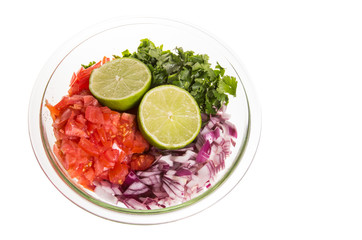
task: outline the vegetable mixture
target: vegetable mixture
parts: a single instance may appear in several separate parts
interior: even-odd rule
[[[129,57],[138,59],[148,66],[152,74],[152,83],[151,88],[161,85],[171,84],[186,90],[194,97],[202,113],[202,120],[203,126],[195,140],[184,148],[173,150],[156,148],[147,142],[138,127],[137,118],[137,107],[123,112],[115,111],[100,103],[89,91],[89,79],[93,70],[98,68],[112,60],[106,57],[98,62],[91,62],[87,65],[83,65],[78,72],[74,73],[71,79],[69,92],[55,105],[46,102],[46,106],[50,111],[53,121],[53,128],[56,139],[53,149],[54,153],[72,178],[76,179],[80,185],[94,192],[103,198],[115,204],[122,203],[129,208],[146,210],[171,206],[187,201],[204,189],[210,187],[217,173],[225,167],[225,160],[229,155],[237,137],[236,127],[228,120],[230,116],[225,112],[229,99],[229,95],[236,96],[237,82],[235,78],[225,75],[225,69],[218,64],[212,69],[207,56],[177,48],[175,53],[162,49],[162,45],[157,47],[149,39],[143,39],[136,52],[131,54],[128,50],[122,52],[122,57]],[[114,55],[114,59],[121,57]]]

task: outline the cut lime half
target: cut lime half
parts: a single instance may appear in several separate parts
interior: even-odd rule
[[[89,88],[91,92],[98,100],[102,104],[115,110],[124,111],[129,109],[135,106],[150,87],[151,83],[152,75],[148,67],[142,62],[133,58],[119,58],[106,63],[97,69],[93,70],[89,80]]]
[[[138,119],[139,127],[144,137],[154,146],[161,149],[176,149],[184,147],[192,142],[199,133],[201,126],[201,116],[199,107],[197,103],[190,93],[183,89],[172,85],[162,85],[152,89],[145,94],[139,106],[138,113]]]

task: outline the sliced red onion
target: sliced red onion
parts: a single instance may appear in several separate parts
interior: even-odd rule
[[[207,162],[210,156],[211,145],[209,141],[208,142],[207,140],[201,148],[197,156],[196,161],[200,163],[202,163]]]
[[[168,177],[164,176],[163,181],[163,187],[168,194],[170,198],[175,199],[180,198],[182,199],[184,195],[184,188],[186,187],[179,182],[172,179]]]
[[[122,190],[124,191],[132,185],[133,183],[138,182],[140,181],[137,175],[132,171],[130,171],[126,177],[122,185],[121,186]]]
[[[145,184],[148,185],[153,185],[160,184],[161,182],[161,176],[158,174],[154,174],[156,175],[147,176],[149,177],[140,178],[140,181]]]
[[[137,197],[146,193],[150,191],[149,187],[140,181],[134,181],[123,193],[123,195],[128,196],[132,196]]]
[[[106,181],[102,181],[101,180],[100,185],[102,188],[102,189],[111,194],[114,194],[114,192],[112,188],[112,184],[110,182]]]
[[[111,189],[109,192],[109,188],[107,191],[106,188],[99,184],[99,185],[96,186],[93,192],[101,198],[113,204],[117,204],[118,200],[114,195],[114,193]]]
[[[174,174],[177,176],[188,176],[192,175],[192,172],[188,169],[183,167],[179,169],[178,169],[176,173]]]
[[[146,210],[148,209],[146,205],[140,202],[133,198],[124,198],[126,199],[121,199],[122,202],[129,208],[130,208],[138,210]]]
[[[221,129],[218,127],[215,128],[215,129],[208,132],[203,135],[204,139],[207,141],[212,142],[218,139],[221,135]]]
[[[122,195],[122,192],[121,192],[119,184],[112,184],[112,189],[115,195]]]
[[[145,204],[146,205],[148,209],[155,209],[163,208],[167,207],[158,203],[157,199],[155,199],[147,197],[148,198],[143,199],[143,204]]]
[[[154,165],[150,168],[145,171],[137,171],[137,175],[139,178],[143,177],[147,177],[155,175],[161,175],[163,172],[169,170],[164,168],[166,168],[164,164],[162,162],[162,167],[158,167],[160,166],[158,164]]]
[[[232,123],[228,121],[225,121],[225,124],[228,128],[228,132],[231,137],[236,138],[237,138],[237,131],[236,126]]]
[[[169,155],[161,156],[158,161],[159,163],[159,167],[157,167],[161,170],[167,170],[163,168],[165,167],[164,166],[172,167],[173,163],[172,158],[171,160],[172,156],[171,154],[167,154]]]

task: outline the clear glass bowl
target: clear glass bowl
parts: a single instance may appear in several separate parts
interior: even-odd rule
[[[228,47],[214,36],[207,32],[191,25],[172,20],[155,18],[117,18],[96,25],[80,33],[72,38],[57,50],[50,58],[42,69],[34,86],[29,105],[29,133],[34,152],[41,167],[48,178],[61,193],[71,201],[83,209],[103,218],[124,223],[139,224],[155,224],[175,221],[195,214],[209,207],[221,199],[234,188],[248,170],[258,146],[261,128],[261,112],[255,94],[241,63]],[[136,210],[124,208],[108,203],[89,191],[78,185],[74,180],[70,178],[53,153],[52,148],[55,141],[50,113],[44,106],[46,100],[53,104],[59,101],[67,92],[72,74],[79,69],[80,64],[86,64],[91,61],[97,61],[106,56],[119,55],[126,49],[135,52],[142,38],[148,38],[158,46],[163,44],[165,49],[173,49],[177,46],[181,46],[185,50],[192,50],[196,53],[209,55],[211,64],[215,66],[218,61],[226,70],[226,74],[237,77],[238,82],[237,97],[231,97],[227,110],[231,115],[230,121],[237,125],[238,136],[236,145],[231,156],[226,159],[225,169],[219,173],[214,185],[196,197],[184,203],[170,207],[154,210]]]

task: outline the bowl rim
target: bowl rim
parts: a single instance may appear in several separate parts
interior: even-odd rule
[[[216,37],[207,31],[188,23],[164,18],[144,17],[138,17],[126,18],[123,17],[119,18],[114,18],[89,27],[71,38],[55,51],[42,68],[34,85],[29,103],[28,112],[28,125],[29,135],[34,154],[38,162],[44,173],[54,186],[67,198],[72,202],[83,209],[91,213],[109,220],[126,223],[137,224],[154,224],[175,221],[195,214],[208,208],[226,196],[241,180],[245,175],[249,168],[254,158],[259,144],[261,132],[261,110],[254,89],[244,68],[237,56],[235,56],[228,46]],[[248,108],[248,120],[246,138],[238,152],[235,162],[220,180],[209,189],[189,201],[162,209],[146,210],[138,210],[122,208],[94,199],[72,184],[62,172],[52,158],[51,153],[45,145],[46,140],[42,133],[42,111],[45,93],[50,80],[54,73],[65,58],[75,49],[84,42],[96,35],[113,28],[131,24],[145,24],[143,23],[157,24],[166,24],[175,27],[182,27],[197,32],[202,33],[213,40],[223,48],[229,59],[233,59],[233,64],[229,62],[234,69],[239,79],[243,79],[240,83],[245,94]],[[219,187],[224,184],[227,179],[228,186],[221,191],[216,195],[211,194],[217,189],[223,189]],[[235,170],[241,168],[242,175],[236,177],[236,174],[232,174]],[[215,197],[204,198],[211,195]],[[73,190],[73,192],[69,191],[69,188]],[[181,213],[180,209],[185,209]],[[40,114],[32,114],[38,112]],[[235,68],[243,70],[237,70]]]

